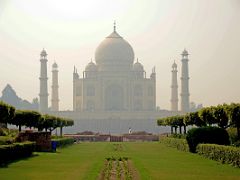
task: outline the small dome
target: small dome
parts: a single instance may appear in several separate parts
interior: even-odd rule
[[[56,62],[54,62],[52,66],[52,68],[58,68],[58,66]]]
[[[90,64],[89,62],[85,69],[85,71],[97,71],[97,67],[96,64],[91,61]]]
[[[137,61],[133,66],[133,70],[136,71],[142,71],[140,72],[144,71],[144,68],[142,64],[138,62],[138,59]]]
[[[174,64],[173,62],[172,68],[177,68],[177,65],[174,60]]]
[[[187,50],[185,48],[184,51],[182,53],[183,56],[185,56],[189,55]]]
[[[46,51],[45,50],[44,48],[43,50],[42,50],[40,55],[42,56],[40,57],[46,57],[47,55]]]
[[[100,66],[111,65],[119,66],[120,65],[127,65],[130,67],[131,64],[132,66],[134,59],[134,53],[133,49],[130,44],[119,35],[115,30],[115,28],[114,27],[114,31],[107,37],[103,40],[97,48],[95,54],[96,63]]]

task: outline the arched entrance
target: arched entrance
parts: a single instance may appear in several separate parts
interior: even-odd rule
[[[119,111],[125,109],[123,108],[124,100],[124,95],[123,88],[121,86],[114,84],[109,86],[105,89],[105,110],[112,111]]]

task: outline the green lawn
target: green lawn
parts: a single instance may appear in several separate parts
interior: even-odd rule
[[[127,156],[132,160],[142,179],[195,179],[193,180],[202,179],[217,179],[215,180],[224,179],[224,180],[231,179],[240,179],[240,170],[229,165],[223,165],[217,162],[206,159],[198,155],[179,151],[173,148],[169,148],[162,144],[155,142],[157,143],[122,143],[123,149],[119,151],[114,150],[114,143],[82,143],[58,150],[58,153],[36,153],[37,156],[15,162],[11,164],[6,168],[0,168],[0,180],[11,179],[55,179],[59,180],[64,179],[64,180],[71,179],[82,179],[86,180],[91,179],[96,179],[102,167],[103,167],[105,158],[113,156]]]

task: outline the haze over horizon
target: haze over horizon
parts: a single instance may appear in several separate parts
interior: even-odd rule
[[[178,66],[178,82],[180,95],[181,57],[180,55],[185,47],[190,54],[189,60],[190,90],[190,102],[201,103],[205,106],[215,105],[223,103],[240,102],[240,85],[239,81],[240,73],[240,1],[236,0],[150,0],[120,0],[116,1],[106,0],[98,1],[90,0],[86,1],[82,0],[44,0],[40,1],[34,0],[0,0],[0,90],[4,89],[7,83],[11,84],[19,96],[30,101],[39,95],[40,53],[44,47],[48,54],[48,69],[49,105],[51,97],[51,67],[55,60],[59,66],[60,110],[72,110],[72,81],[73,65],[77,67],[80,76],[89,62],[94,56],[95,50],[102,40],[113,31],[113,20],[117,21],[117,32],[130,43],[134,50],[135,56],[144,66],[148,77],[152,69],[156,65],[157,81],[157,104],[162,109],[170,109],[171,66],[175,59]]]

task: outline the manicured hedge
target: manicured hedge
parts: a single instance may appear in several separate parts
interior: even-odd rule
[[[240,168],[240,148],[229,146],[220,145],[210,144],[199,144],[197,147],[197,152],[198,154],[210,159],[218,161],[222,163],[229,164],[230,164],[236,167]]]
[[[187,143],[186,139],[182,139],[174,138],[165,137],[161,139],[160,138],[160,142],[161,142],[167,145],[167,146],[177,148],[179,150],[188,152],[189,151],[189,147]]]
[[[229,145],[230,143],[229,136],[226,130],[221,128],[215,127],[210,127],[193,128],[189,130],[187,134],[186,139],[188,143],[190,152],[196,153],[196,148],[198,144],[203,143],[215,144],[224,145]]]
[[[35,142],[26,142],[22,143],[16,143],[8,145],[1,145],[0,148],[0,165],[2,165],[8,163],[10,161],[22,158],[31,156],[33,151],[35,150]]]
[[[57,142],[57,147],[62,147],[70,145],[74,143],[74,139],[72,138],[60,138],[58,139],[52,139],[52,143],[53,141]]]

